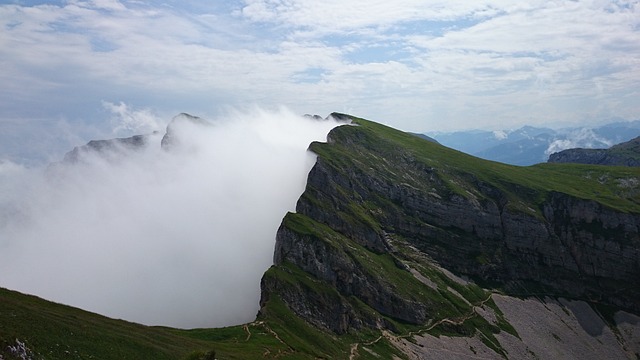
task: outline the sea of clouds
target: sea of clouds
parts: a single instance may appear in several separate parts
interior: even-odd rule
[[[276,231],[285,213],[294,209],[316,157],[306,149],[312,141],[325,141],[327,133],[339,123],[332,120],[321,121],[302,117],[285,110],[269,111],[255,109],[247,112],[235,112],[207,121],[207,125],[176,122],[173,130],[178,142],[168,150],[160,148],[164,130],[148,136],[146,146],[137,149],[113,148],[109,154],[87,151],[76,162],[55,164],[44,168],[28,168],[8,161],[0,162],[0,286],[28,293],[109,316],[152,325],[164,325],[187,328],[224,326],[252,321],[258,309],[260,276],[271,266]]]

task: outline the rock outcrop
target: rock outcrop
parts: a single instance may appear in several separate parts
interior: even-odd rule
[[[173,118],[167,127],[166,132],[161,141],[161,147],[166,150],[170,149],[179,145],[181,140],[179,140],[185,136],[179,132],[189,131],[189,128],[195,126],[195,130],[202,126],[209,126],[212,124],[205,119],[185,113],[181,113]]]
[[[505,353],[499,354],[483,343],[480,336],[463,337],[422,335],[414,337],[413,341],[404,341],[395,338],[394,345],[403,350],[410,360],[428,359],[443,360],[480,358],[485,359],[598,359],[636,359],[640,351],[640,329],[637,325],[640,321],[640,317],[621,311],[612,324],[607,324],[597,312],[588,304],[582,301],[572,301],[565,299],[521,299],[494,294],[493,299],[517,332],[517,337],[507,333],[496,334],[496,339]]]
[[[162,135],[158,132],[153,132],[152,134],[138,135],[125,138],[117,138],[105,140],[91,140],[86,144],[81,146],[77,146],[71,151],[65,154],[62,163],[72,164],[84,161],[90,159],[93,155],[109,161],[119,161],[122,157],[129,156],[132,152],[144,150],[151,145],[157,145],[151,138]],[[188,137],[190,131],[198,132],[204,127],[212,125],[209,121],[186,113],[182,113],[175,116],[168,125],[164,134],[161,139],[160,144],[161,148],[168,150],[180,145],[183,140]]]
[[[149,137],[152,135],[137,135],[127,138],[118,138],[106,140],[91,140],[85,145],[75,147],[72,151],[66,153],[63,159],[63,163],[76,163],[84,158],[88,156],[97,155],[106,158],[115,160],[122,156],[126,156],[127,151],[137,151],[143,149],[149,145]]]

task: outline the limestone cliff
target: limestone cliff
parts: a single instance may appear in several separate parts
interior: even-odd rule
[[[640,170],[599,167],[575,169],[551,164],[522,168],[481,160],[377,124],[354,118],[354,125],[336,128],[330,134],[327,144],[315,143],[310,147],[319,157],[309,176],[306,190],[297,203],[296,214],[287,214],[278,232],[274,258],[275,266],[262,280],[262,306],[277,295],[293,312],[312,324],[339,334],[363,328],[373,328],[397,331],[405,325],[427,326],[459,319],[455,332],[464,334],[465,321],[475,316],[464,315],[491,300],[490,294],[471,283],[453,281],[449,271],[510,295],[566,297],[640,313],[640,214],[638,186]],[[487,329],[485,338],[511,329],[503,322],[502,332],[486,324],[474,327]]]

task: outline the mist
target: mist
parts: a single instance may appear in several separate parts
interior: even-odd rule
[[[176,121],[173,127],[173,147],[160,148],[164,130],[148,136],[144,147],[133,149],[125,147],[110,149],[109,154],[83,151],[78,161],[60,163],[41,169],[31,169],[6,161],[0,164],[0,286],[24,292],[112,317],[152,325],[164,325],[184,328],[225,326],[252,321],[257,313],[260,293],[259,279],[272,263],[276,231],[285,213],[294,210],[296,201],[304,189],[307,175],[315,161],[315,156],[306,149],[312,141],[325,141],[327,132],[339,124],[334,120],[320,121],[301,117],[286,110],[271,112],[256,110],[249,112],[238,112],[208,121],[205,125]]]
[[[607,148],[613,145],[612,141],[600,136],[598,136],[594,130],[590,128],[579,128],[577,129],[573,129],[565,134],[562,138],[553,140],[545,151],[545,155],[549,155],[553,153],[562,151],[567,149],[580,148]]]

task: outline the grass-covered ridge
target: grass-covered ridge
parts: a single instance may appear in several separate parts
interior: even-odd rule
[[[596,201],[608,207],[625,212],[640,213],[640,189],[637,184],[640,179],[640,168],[569,164],[541,164],[525,167],[510,165],[477,158],[472,156],[374,122],[359,118],[352,117],[354,126],[343,126],[334,130],[331,135],[334,144],[313,143],[311,150],[338,163],[343,162],[340,158],[344,149],[357,138],[357,145],[379,156],[362,153],[357,159],[373,170],[400,155],[409,161],[417,161],[430,168],[434,169],[450,190],[463,196],[469,196],[468,192],[481,196],[475,189],[478,181],[493,185],[510,196],[512,207],[521,203],[529,205],[540,205],[550,192],[558,192],[567,194],[577,198]],[[397,178],[389,179],[400,183],[411,179],[402,178],[403,174],[396,174]],[[385,158],[384,154],[389,154],[391,158]]]
[[[406,284],[413,292],[397,285],[393,292],[408,301],[416,300],[434,310],[427,315],[432,322],[455,318],[455,313],[468,314],[469,304],[477,304],[472,291],[449,284],[443,287],[441,273],[422,259],[415,260],[416,253],[424,252],[452,270],[512,294],[540,294],[552,296],[574,296],[581,299],[602,298],[623,284],[616,276],[625,276],[634,267],[627,253],[616,255],[599,254],[591,239],[625,249],[630,253],[637,251],[637,234],[623,230],[621,223],[636,223],[640,208],[640,168],[562,164],[541,164],[524,168],[480,159],[377,123],[341,114],[334,115],[342,119],[349,118],[353,123],[333,129],[326,143],[312,143],[311,148],[318,156],[318,163],[300,200],[298,210],[350,240],[342,251],[370,273],[376,273],[395,284]],[[624,269],[618,272],[611,267],[590,263],[597,257],[603,263],[625,262]],[[483,334],[487,337],[497,328],[515,335],[510,325],[501,321]],[[366,291],[359,297],[367,304],[383,313],[387,308],[368,299]],[[629,289],[623,299],[611,300],[629,304],[635,293]],[[415,282],[419,275],[431,282],[431,289]],[[601,213],[603,218],[617,219],[605,225],[599,219]],[[473,329],[483,322],[475,317]],[[599,278],[606,272],[611,278]],[[319,235],[318,239],[336,238]],[[344,295],[352,292],[347,285]],[[393,243],[384,250],[386,241]],[[440,293],[433,293],[434,285]],[[446,301],[436,300],[441,295]]]

